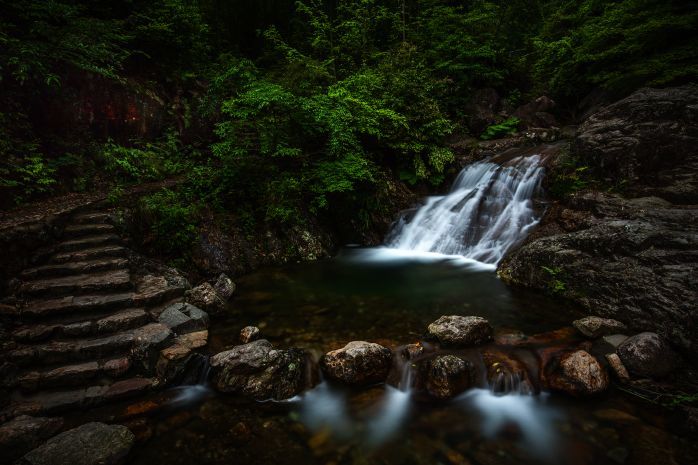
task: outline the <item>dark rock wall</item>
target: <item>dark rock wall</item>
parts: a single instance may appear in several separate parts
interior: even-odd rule
[[[507,282],[548,291],[578,302],[592,314],[619,319],[636,331],[651,330],[659,332],[692,359],[698,359],[698,187],[698,87],[692,85],[669,89],[642,89],[623,100],[602,109],[587,119],[580,127],[572,145],[572,151],[604,185],[624,186],[623,195],[599,191],[581,192],[553,205],[548,211],[538,231],[499,265],[498,273]]]

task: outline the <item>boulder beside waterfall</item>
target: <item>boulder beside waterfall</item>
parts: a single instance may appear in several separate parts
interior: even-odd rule
[[[364,341],[352,341],[342,348],[327,353],[320,359],[320,366],[328,378],[354,385],[364,385],[382,382],[386,380],[391,366],[392,352],[387,348],[378,344]]]
[[[491,340],[493,336],[493,330],[487,319],[477,316],[464,316],[453,315],[449,316],[442,316],[428,326],[428,331],[429,335],[436,339],[444,346],[457,347],[464,347],[482,344]]]

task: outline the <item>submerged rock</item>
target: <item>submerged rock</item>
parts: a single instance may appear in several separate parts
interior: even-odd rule
[[[327,353],[320,359],[320,365],[323,371],[329,378],[355,385],[363,385],[382,382],[386,379],[391,366],[392,352],[387,348],[378,344],[362,341],[352,341],[342,348]]]
[[[677,365],[678,359],[676,354],[660,336],[652,332],[644,332],[628,338],[618,346],[617,353],[621,361],[632,375],[638,377],[660,378],[669,374]]]
[[[127,427],[119,425],[107,425],[103,423],[92,422],[64,432],[54,437],[41,446],[28,453],[18,462],[22,465],[115,465],[123,462],[134,444],[134,435]]]
[[[211,357],[210,362],[212,373],[213,384],[220,392],[238,393],[259,400],[275,399],[280,400],[290,398],[301,392],[305,386],[304,379],[305,355],[304,351],[300,349],[275,350],[269,341],[262,339],[238,346],[230,350],[222,352]]]
[[[604,368],[597,359],[587,352],[582,350],[578,350],[573,352],[565,352],[552,364],[554,365],[547,375],[548,384],[550,388],[566,392],[575,396],[583,396],[596,394],[605,391],[609,384],[608,374]]]
[[[472,384],[472,374],[473,368],[471,363],[453,355],[443,355],[426,361],[420,365],[420,376],[424,390],[430,397],[441,400],[450,399],[470,388]]]
[[[459,347],[472,346],[481,344],[491,340],[493,336],[493,329],[487,320],[481,317],[475,316],[464,316],[452,315],[450,316],[442,316],[428,326],[428,331],[431,336],[435,338],[444,346]]]
[[[240,332],[240,341],[245,344],[259,339],[260,333],[260,329],[255,326],[248,326],[243,328]]]
[[[217,313],[223,311],[225,308],[225,302],[210,283],[205,282],[186,292],[187,301],[194,306],[199,307],[211,313]]]
[[[33,417],[22,415],[4,424],[0,425],[0,457],[10,463],[36,447],[59,431],[63,425],[62,418]]]
[[[620,333],[627,330],[627,327],[622,323],[616,320],[594,316],[589,316],[584,318],[576,320],[572,323],[577,330],[585,336],[594,339],[603,336]]]

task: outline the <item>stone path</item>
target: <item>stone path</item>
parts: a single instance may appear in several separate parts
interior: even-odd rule
[[[208,333],[199,320],[194,324],[182,324],[181,318],[190,318],[172,308],[168,309],[169,318],[159,318],[164,309],[182,300],[189,283],[174,270],[153,264],[143,267],[145,260],[124,246],[107,213],[97,212],[72,214],[58,242],[36,252],[33,266],[20,272],[16,293],[20,304],[10,310],[10,341],[3,344],[0,354],[0,371],[2,387],[6,397],[0,405],[0,422],[21,415],[51,415],[71,409],[88,407],[138,394],[163,385],[177,377],[192,350],[207,343]],[[171,323],[173,311],[179,319],[176,327]]]

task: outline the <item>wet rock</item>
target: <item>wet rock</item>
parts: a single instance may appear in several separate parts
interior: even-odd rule
[[[220,296],[223,301],[228,301],[233,294],[236,288],[235,284],[225,273],[221,273],[213,287],[218,295]]]
[[[10,464],[20,457],[57,433],[63,425],[63,418],[32,417],[24,415],[16,418],[4,424],[0,425],[0,456]]]
[[[431,336],[435,338],[444,346],[459,347],[472,346],[481,344],[491,340],[493,336],[493,330],[488,321],[482,317],[474,316],[461,316],[453,315],[451,316],[442,316],[428,326],[428,331]]]
[[[446,355],[444,356],[438,356],[425,362],[420,365],[420,378],[423,378],[423,388],[430,397],[441,400],[444,400],[452,398],[468,389],[472,384],[472,372],[473,368],[470,363],[453,355]]]
[[[305,353],[300,349],[274,350],[270,342],[262,339],[238,346],[224,352],[212,356],[210,362],[214,386],[221,392],[238,393],[260,400],[264,400],[272,398],[278,400],[290,398],[301,392],[304,387]]]
[[[208,314],[194,305],[183,303],[177,303],[169,306],[160,314],[158,321],[171,329],[178,334],[185,334],[191,332],[208,329],[209,319]]]
[[[617,349],[617,353],[621,361],[632,375],[638,377],[660,378],[666,376],[676,367],[678,360],[676,354],[660,336],[655,333],[649,332],[644,332],[631,337],[625,340]]]
[[[585,336],[594,339],[602,336],[614,334],[621,332],[626,331],[627,327],[622,323],[616,320],[594,316],[590,316],[576,320],[572,324],[577,330]]]
[[[243,328],[240,332],[240,341],[245,344],[259,339],[260,333],[259,327],[252,326],[248,326]]]
[[[583,396],[596,394],[606,390],[609,383],[608,376],[605,370],[598,360],[587,352],[582,350],[563,353],[559,358],[556,363],[551,363],[552,367],[546,367],[548,384],[550,388],[566,392],[575,396]]]
[[[401,353],[404,359],[409,360],[413,360],[422,356],[425,352],[425,348],[422,344],[418,343],[412,343],[414,344],[409,344],[403,347]]]
[[[613,372],[619,381],[624,383],[629,381],[630,377],[628,372],[622,362],[620,358],[616,353],[612,353],[605,356]]]
[[[19,461],[19,465],[115,465],[123,462],[134,444],[134,436],[128,428],[118,425],[109,425],[93,422],[65,432],[54,437],[41,446],[24,455]]]
[[[329,378],[355,385],[363,385],[382,382],[386,379],[391,365],[392,353],[389,349],[378,344],[361,341],[352,341],[342,348],[327,353],[320,359],[320,365],[323,371]]]
[[[497,393],[532,393],[538,390],[531,379],[526,364],[515,356],[515,352],[504,351],[492,348],[487,348],[481,352],[482,358],[486,368],[486,374],[488,382],[492,390]]]
[[[562,296],[574,300],[595,315],[624,321],[631,329],[657,332],[694,360],[698,360],[698,314],[693,311],[697,300],[694,271],[698,265],[698,225],[694,218],[698,199],[698,86],[687,86],[661,89],[642,89],[622,100],[597,111],[579,127],[570,151],[583,167],[588,165],[587,176],[605,185],[624,185],[623,196],[610,194],[602,190],[579,192],[569,196],[547,211],[537,231],[519,248],[506,257],[499,265],[498,274],[508,283],[548,290],[552,284],[563,284]],[[555,278],[543,269],[560,268]]]
[[[205,282],[186,292],[187,301],[191,304],[213,314],[221,312],[225,310],[225,302],[210,283]]]

